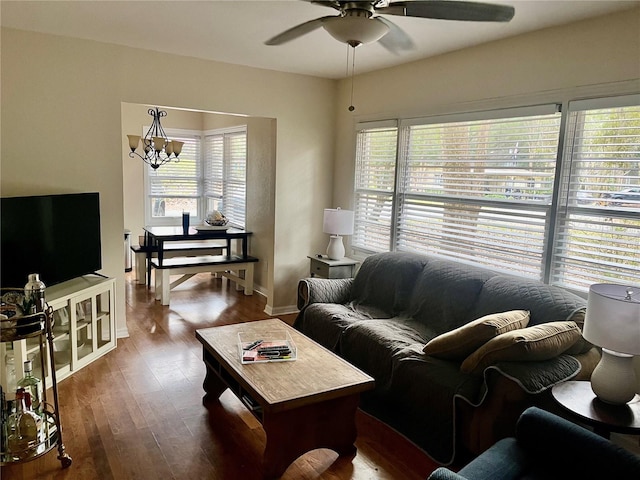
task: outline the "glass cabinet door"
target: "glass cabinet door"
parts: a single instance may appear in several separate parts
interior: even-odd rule
[[[72,312],[74,319],[72,330],[72,341],[75,348],[75,358],[71,361],[78,364],[72,365],[72,369],[90,362],[99,356],[102,351],[109,350],[115,346],[113,315],[114,301],[112,288],[95,289],[85,296],[72,298]]]
[[[74,338],[72,338],[76,349],[76,361],[81,364],[95,351],[94,342],[95,337],[94,332],[96,324],[96,313],[94,297],[90,297],[76,301],[75,306],[75,327],[72,333]]]
[[[97,324],[96,327],[97,349],[101,348],[113,341],[113,329],[114,325],[112,323],[112,304],[111,291],[107,290],[97,295],[96,300],[97,315],[96,320]]]
[[[52,303],[51,306],[53,310],[53,326],[52,330],[53,336],[53,340],[54,360],[56,372],[66,372],[70,370],[72,353],[71,342],[71,308],[68,302],[67,301],[58,304]]]

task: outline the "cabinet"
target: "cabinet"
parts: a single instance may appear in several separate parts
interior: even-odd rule
[[[324,256],[307,256],[310,260],[310,273],[311,277],[319,276],[325,278],[350,278],[354,276],[355,272],[355,268],[358,262],[357,261],[346,257],[340,260],[331,260]]]
[[[52,312],[53,325],[52,329],[56,376],[58,382],[105,354],[116,347],[116,328],[114,315],[115,307],[115,279],[89,275],[46,288],[46,301]],[[42,379],[50,379],[52,366],[47,351],[43,363],[40,358],[39,339],[34,337],[0,344],[2,358],[13,365],[16,379],[24,377],[23,362],[29,359],[33,361],[34,375]],[[3,390],[11,392],[12,375],[1,368]],[[44,373],[41,368],[40,364],[44,364]]]

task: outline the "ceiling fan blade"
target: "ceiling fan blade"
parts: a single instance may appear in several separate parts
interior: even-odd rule
[[[374,17],[385,24],[389,27],[389,32],[377,41],[390,52],[397,55],[404,51],[413,49],[415,45],[413,41],[405,31],[389,20],[383,17]]]
[[[447,20],[472,21],[503,22],[509,22],[513,17],[516,10],[512,6],[465,1],[435,0],[429,0],[425,1],[404,1],[392,2],[388,7],[376,9],[376,13],[383,14]]]
[[[304,0],[302,1],[306,1],[310,3],[328,7],[333,8],[339,11],[341,10],[341,6],[339,1],[330,1],[308,0]]]
[[[265,44],[270,46],[281,45],[304,35],[322,26],[323,22],[328,18],[334,18],[332,15],[323,17],[308,21],[293,27],[281,33],[266,41]]]

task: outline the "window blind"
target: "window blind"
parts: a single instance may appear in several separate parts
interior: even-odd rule
[[[636,284],[640,275],[640,96],[635,96],[570,103],[565,154],[567,164],[562,177],[561,191],[562,203],[559,207],[551,273],[551,282],[565,286],[585,290],[593,283],[621,283]],[[607,104],[615,106],[606,109]]]
[[[240,132],[226,133],[226,156],[227,156],[223,203],[225,215],[236,225],[244,227],[246,222],[246,174],[247,152],[246,131]]]
[[[397,127],[393,124],[361,128],[357,134],[354,213],[354,234],[352,238],[352,248],[370,253],[375,252],[389,251],[391,247],[391,234],[393,198],[394,194],[396,169]]]
[[[148,166],[149,173],[150,187],[149,192],[151,196],[158,196],[187,197],[198,196],[200,192],[199,184],[201,164],[201,157],[200,138],[197,136],[173,136],[170,138],[184,142],[183,148],[178,161],[172,160],[164,164],[159,168],[155,170]]]
[[[171,132],[167,134],[173,139],[184,142],[182,150],[178,161],[172,160],[154,171],[150,166],[146,166],[147,201],[146,214],[148,224],[168,224],[176,221],[183,211],[189,211],[198,221],[198,207],[201,190],[201,140],[199,135],[188,135],[184,133]]]
[[[585,292],[591,284],[603,282],[637,284],[640,273],[640,95],[571,101],[562,113],[556,105],[548,105],[366,124],[357,126],[355,189],[356,231],[352,240],[354,250],[365,253],[393,250],[418,251],[533,278]]]
[[[533,278],[541,278],[546,222],[552,198],[560,122],[560,113],[503,118],[493,115],[489,119],[402,126],[401,150],[399,157],[398,208],[396,238],[396,250],[422,251]]]
[[[247,147],[246,128],[243,129],[206,135],[205,142],[204,194],[207,199],[213,201],[207,203],[216,209],[224,213],[231,223],[240,227],[244,227],[246,222],[246,175]]]

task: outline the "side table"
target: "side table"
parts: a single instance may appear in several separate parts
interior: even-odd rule
[[[326,255],[316,256],[307,256],[310,260],[310,273],[311,277],[319,276],[325,278],[350,278],[354,276],[355,272],[355,267],[358,263],[357,261],[346,257],[340,260],[330,260]]]
[[[613,405],[605,403],[598,399],[591,389],[590,381],[567,381],[554,386],[551,391],[554,400],[564,409],[579,420],[591,426],[596,434],[608,439],[611,432],[635,435],[640,435],[640,395],[636,395],[630,402],[624,405]]]

